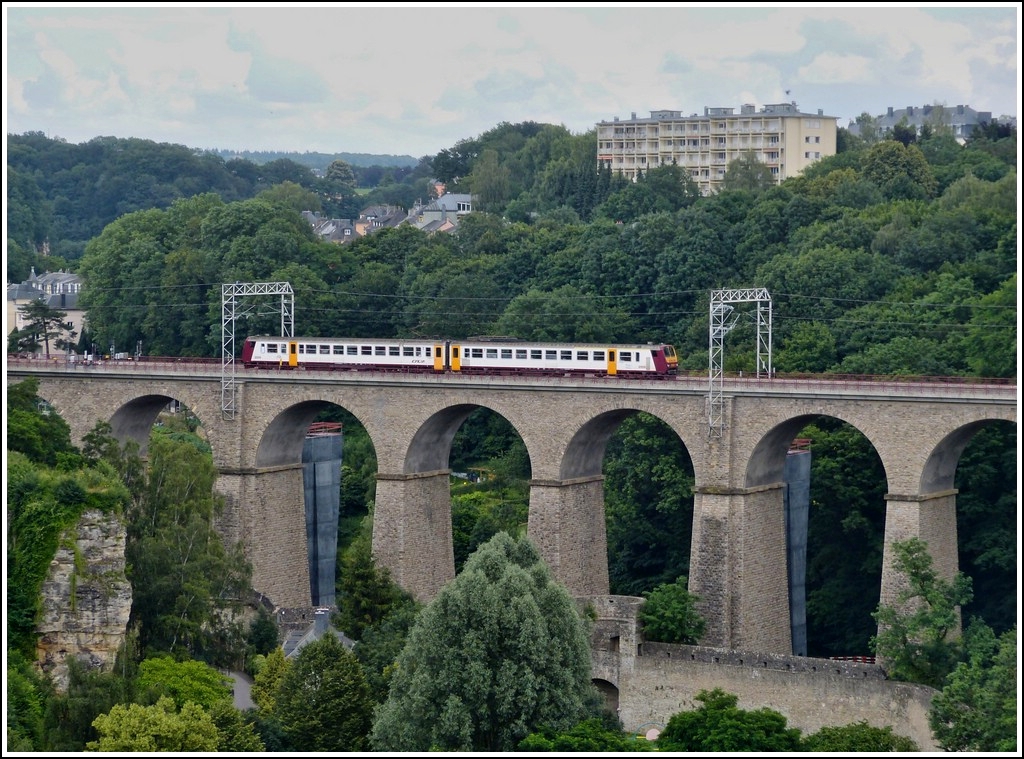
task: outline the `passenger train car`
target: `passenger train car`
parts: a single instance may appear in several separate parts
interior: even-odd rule
[[[465,374],[540,374],[637,377],[663,376],[677,373],[678,359],[673,346],[666,344],[601,344],[530,342],[511,338],[469,338],[464,340],[376,339],[251,336],[244,341],[241,361],[246,367],[284,369],[365,370],[437,373],[454,372]]]

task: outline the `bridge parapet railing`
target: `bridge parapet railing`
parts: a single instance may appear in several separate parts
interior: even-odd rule
[[[1017,378],[986,378],[963,376],[903,376],[819,374],[776,374],[758,377],[739,373],[724,373],[722,391],[728,395],[801,395],[902,396],[1009,399],[1017,399]],[[585,377],[574,375],[554,375],[430,373],[370,370],[337,371],[308,369],[294,370],[252,368],[236,365],[235,374],[238,380],[257,378],[294,382],[298,377],[315,382],[331,381],[362,382],[468,383],[496,386],[571,386],[599,389],[613,386],[617,389],[685,390],[691,392],[705,392],[710,384],[706,374],[691,371],[657,378]],[[59,374],[88,372],[137,375],[178,374],[215,379],[220,377],[223,369],[220,359],[205,358],[150,357],[88,361],[70,360],[65,356],[27,357],[10,354],[6,356],[6,368],[22,373]]]

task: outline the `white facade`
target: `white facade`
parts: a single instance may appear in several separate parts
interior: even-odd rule
[[[705,196],[719,190],[729,163],[751,151],[768,167],[777,182],[799,174],[813,162],[836,153],[837,117],[826,116],[820,110],[815,114],[801,113],[795,103],[765,105],[759,112],[753,105],[743,105],[737,115],[734,108],[705,108],[703,115],[684,116],[678,111],[652,111],[650,117],[638,119],[634,113],[630,119],[599,122],[597,126],[598,165],[605,164],[614,172],[635,179],[638,173],[674,163],[686,170]]]

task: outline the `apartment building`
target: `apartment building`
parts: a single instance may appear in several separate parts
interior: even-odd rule
[[[705,196],[720,190],[729,163],[751,151],[767,165],[778,182],[801,173],[809,164],[836,153],[837,117],[824,115],[820,109],[814,114],[801,112],[796,103],[765,104],[759,112],[752,104],[741,105],[738,115],[733,107],[705,107],[703,115],[683,116],[681,112],[668,110],[651,111],[649,118],[637,118],[634,112],[629,120],[602,121],[597,124],[598,165],[605,164],[614,172],[635,179],[638,173],[674,163],[687,170]]]

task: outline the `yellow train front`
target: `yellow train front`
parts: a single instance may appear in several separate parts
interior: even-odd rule
[[[679,365],[674,347],[664,343],[607,344],[532,342],[512,339],[474,338],[464,340],[368,339],[259,336],[247,338],[243,346],[242,363],[248,367],[286,369],[362,370],[507,375],[562,375],[642,377],[675,374]]]

